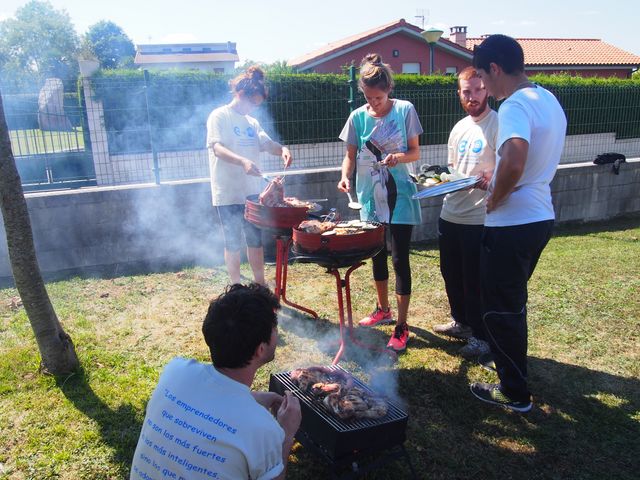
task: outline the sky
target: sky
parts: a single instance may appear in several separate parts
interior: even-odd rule
[[[340,39],[402,18],[419,26],[438,26],[448,35],[449,27],[459,25],[467,26],[469,36],[498,33],[519,37],[566,38],[597,38],[640,56],[640,10],[634,0],[539,0],[525,3],[512,0],[480,1],[461,0],[455,1],[423,2],[416,0],[373,0],[366,2],[338,0],[208,0],[109,0],[103,3],[92,0],[49,0],[55,8],[66,10],[79,34],[85,33],[88,27],[101,20],[110,20],[120,26],[135,43],[153,43],[236,42],[241,63],[247,60],[269,63],[279,60],[289,60]],[[0,4],[0,20],[14,16],[16,9],[29,2],[18,0],[3,0]]]

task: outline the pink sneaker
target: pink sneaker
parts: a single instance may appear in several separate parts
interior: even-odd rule
[[[386,348],[399,352],[406,350],[406,347],[409,336],[409,331],[407,323],[399,325],[396,325],[394,332],[389,341]]]
[[[367,327],[371,327],[379,325],[384,325],[393,323],[392,313],[390,308],[385,313],[380,307],[376,307],[376,309],[368,316],[359,321],[359,326]]]

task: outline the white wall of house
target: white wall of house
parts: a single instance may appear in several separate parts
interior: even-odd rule
[[[229,74],[234,74],[235,62],[230,61],[228,62],[195,62],[173,63],[162,63],[146,64],[138,65],[142,68],[148,70],[167,70],[171,69],[190,70],[196,70]]]

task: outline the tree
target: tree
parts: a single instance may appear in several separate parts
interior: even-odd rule
[[[55,10],[49,2],[33,0],[16,10],[15,17],[0,22],[0,70],[3,78],[10,78],[15,75],[22,77],[29,76],[41,80],[48,77],[61,78],[69,88],[74,86],[78,71],[76,56],[78,45],[78,37],[68,14],[63,10]]]
[[[99,62],[102,68],[111,69],[132,67],[135,53],[135,47],[132,41],[118,25],[110,21],[103,20],[90,27],[84,37],[83,42],[95,55]]]
[[[11,148],[7,124],[5,119],[2,98],[0,94],[0,209],[4,221],[10,262],[16,287],[19,293],[34,332],[41,356],[41,371],[55,375],[66,375],[78,369],[79,363],[71,337],[63,330],[51,303],[37,261],[31,225],[23,190]]]
[[[263,62],[259,62],[248,59],[234,69],[237,74],[244,72],[248,68],[256,65],[263,69],[267,74],[289,74],[296,73],[295,69],[291,66],[288,65],[286,60],[277,60],[272,63],[268,64]]]

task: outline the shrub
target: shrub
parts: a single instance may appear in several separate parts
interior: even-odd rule
[[[157,151],[204,148],[207,116],[215,108],[231,100],[228,85],[229,76],[197,71],[166,71],[149,73],[147,82],[140,70],[111,70],[100,72],[92,78],[95,94],[103,100],[110,151],[114,153],[151,151],[152,142]],[[272,137],[286,144],[335,142],[349,114],[349,87],[347,75],[327,74],[281,74],[267,76],[271,95],[255,115]],[[537,76],[531,79],[555,93],[567,114],[569,134],[615,132],[618,138],[640,137],[640,81],[632,80],[570,77],[565,75]],[[451,128],[464,114],[458,100],[455,77],[440,76],[397,75],[393,96],[411,101],[415,106],[425,131],[420,143],[433,144],[446,143]],[[362,95],[357,93],[354,108],[365,103]]]

